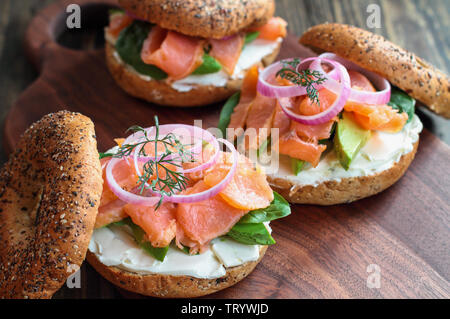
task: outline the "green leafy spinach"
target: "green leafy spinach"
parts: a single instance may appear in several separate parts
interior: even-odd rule
[[[115,49],[123,61],[133,67],[139,74],[147,75],[156,80],[162,80],[167,78],[167,74],[162,70],[155,66],[144,63],[141,58],[141,52],[143,44],[151,29],[152,25],[149,23],[135,20],[127,27],[121,31],[115,45]]]
[[[392,87],[391,92],[391,96],[390,100],[388,104],[389,105],[394,109],[399,111],[399,113],[403,113],[403,112],[407,113],[408,117],[408,119],[407,123],[411,121],[413,117],[415,110],[415,99],[414,99],[404,92],[398,88]]]
[[[240,221],[236,224],[233,227],[227,234],[228,236],[241,243],[252,245],[258,244],[263,245],[268,245],[275,244],[275,241],[263,223],[288,216],[291,212],[289,204],[282,196],[275,192],[274,193],[274,199],[268,207],[252,211],[242,217]]]
[[[222,66],[220,64],[217,60],[207,53],[204,53],[203,58],[203,62],[197,69],[193,71],[192,75],[201,75],[215,73],[221,70]]]
[[[163,247],[161,248],[157,247],[153,247],[149,241],[145,240],[145,231],[141,227],[137,225],[128,217],[118,222],[113,223],[112,225],[123,226],[128,226],[132,229],[133,236],[137,244],[145,251],[156,259],[163,262],[170,246]]]

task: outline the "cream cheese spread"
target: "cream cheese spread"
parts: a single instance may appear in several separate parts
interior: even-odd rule
[[[247,245],[237,242],[230,238],[222,237],[217,238],[211,241],[210,248],[201,254],[195,255],[190,255],[182,251],[172,244],[169,248],[168,252],[163,262],[157,260],[147,253],[137,245],[126,226],[111,226],[101,228],[94,230],[89,246],[90,252],[94,253],[100,261],[107,266],[114,266],[124,270],[141,274],[150,274],[155,273],[173,275],[184,275],[199,278],[210,279],[222,277],[226,274],[226,267],[231,267],[238,266],[251,261],[256,261],[259,257],[260,245]]]
[[[412,151],[414,143],[419,139],[419,134],[422,130],[423,126],[417,115],[414,115],[411,121],[405,125],[401,131],[393,134],[377,131],[373,131],[370,139],[352,162],[348,170],[344,169],[339,162],[333,149],[328,151],[321,159],[317,167],[313,167],[309,165],[300,172],[297,176],[293,175],[291,167],[291,161],[289,157],[280,155],[278,172],[269,175],[274,178],[282,178],[293,182],[298,187],[308,185],[317,186],[321,183],[327,181],[339,181],[344,178],[364,176],[369,176],[388,169],[400,160],[401,156],[406,154]]]

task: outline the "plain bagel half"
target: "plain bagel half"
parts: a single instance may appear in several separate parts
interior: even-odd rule
[[[27,129],[18,144],[16,149],[0,172],[0,298],[50,298],[65,282],[68,276],[78,269],[85,257],[93,230],[102,189],[102,177],[93,122],[79,113],[61,111],[57,113],[47,115]]]
[[[140,274],[131,272],[112,266],[107,266],[100,262],[94,254],[88,251],[87,256],[87,260],[102,276],[115,285],[131,292],[149,296],[165,298],[189,298],[207,295],[227,288],[235,284],[248,276],[262,259],[267,249],[267,246],[261,246],[259,260],[248,262],[239,266],[227,268],[225,276],[213,279],[204,279],[187,276],[178,276],[162,274]]]

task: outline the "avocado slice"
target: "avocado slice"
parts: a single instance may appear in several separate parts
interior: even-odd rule
[[[369,139],[371,135],[371,131],[361,128],[355,121],[352,114],[344,111],[342,118],[338,121],[336,132],[334,139],[335,151],[340,162],[343,167],[347,170],[349,169],[351,163],[361,149]]]

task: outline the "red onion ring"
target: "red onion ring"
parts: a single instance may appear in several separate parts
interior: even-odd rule
[[[128,203],[145,206],[154,206],[159,202],[160,198],[155,196],[149,197],[139,195],[123,190],[117,182],[114,177],[112,172],[114,168],[122,159],[112,158],[108,163],[106,167],[106,179],[109,187],[114,194],[121,200]]]
[[[218,143],[219,141],[226,145],[227,148],[230,149],[233,155],[233,163],[230,170],[222,181],[213,187],[200,193],[185,195],[178,195],[164,196],[163,201],[167,201],[179,203],[191,203],[204,200],[214,196],[224,189],[234,176],[238,161],[238,156],[233,144],[223,139],[217,139],[209,132],[198,127],[178,124],[173,125],[161,125],[158,133],[162,135],[172,133],[177,129],[183,128],[194,135],[201,134],[201,142],[206,141],[212,144],[215,148],[215,153],[208,161],[194,168],[181,171],[184,173],[192,172],[211,167],[217,160],[220,153],[220,149]],[[146,206],[155,206],[160,200],[162,195],[157,192],[149,190],[154,196],[149,197],[136,194],[123,190],[115,179],[112,172],[115,166],[122,160],[129,160],[126,158],[121,159],[113,158],[106,164],[106,177],[108,185],[113,193],[121,200],[128,203]],[[143,159],[146,160],[157,158],[145,156],[138,158],[139,150],[136,150],[133,155],[135,168],[138,175],[141,175],[137,162]],[[137,141],[145,136],[143,132],[138,132],[128,137],[125,142]],[[153,132],[153,126],[145,131],[148,132]],[[200,142],[200,147],[203,145]]]
[[[281,107],[288,117],[297,122],[308,125],[318,125],[329,121],[341,112],[350,94],[351,84],[349,75],[346,69],[339,63],[331,60],[319,58],[310,58],[306,59],[299,64],[299,68],[304,64],[313,61],[313,62],[318,61],[317,65],[319,65],[323,62],[329,63],[334,67],[341,82],[340,83],[332,79],[327,77],[326,81],[321,86],[331,90],[331,88],[335,89],[337,84],[338,94],[332,105],[323,112],[310,116],[300,115],[290,110],[292,104],[289,97],[278,98],[278,101]],[[324,71],[323,74],[327,74]]]
[[[257,91],[261,94],[267,97],[274,98],[285,98],[289,97],[305,95],[306,93],[306,88],[301,86],[296,85],[290,86],[281,86],[274,84],[269,83],[266,79],[274,79],[277,73],[282,67],[281,60],[267,67],[260,73],[257,84]],[[283,61],[293,61],[292,58]]]
[[[195,171],[204,170],[212,166],[216,162],[219,155],[219,145],[216,138],[209,132],[198,127],[194,126],[179,124],[171,124],[167,125],[161,125],[159,128],[159,134],[163,135],[165,134],[174,133],[175,130],[182,128],[187,130],[191,136],[201,135],[200,142],[195,145],[190,151],[194,153],[197,149],[201,151],[203,144],[203,140],[213,145],[215,152],[211,158],[206,162],[199,165],[193,168],[183,170],[179,170],[179,172],[186,173],[197,172]],[[157,157],[139,156],[139,153],[143,146],[143,145],[138,149],[136,149],[133,156],[134,158],[134,165],[137,174],[140,178],[141,174],[137,161],[146,162],[149,160],[154,160],[161,157],[162,155]],[[168,156],[167,159],[173,159],[180,156],[175,154],[172,156]],[[151,132],[153,127],[147,130]]]
[[[371,92],[352,89],[350,94],[349,101],[357,102],[367,104],[380,105],[387,104],[390,100],[391,90],[391,86],[389,82],[384,78],[375,73],[369,71],[359,66],[352,62],[340,57],[333,53],[323,53],[318,57],[322,58],[335,61],[341,64],[349,70],[353,70],[358,72],[362,74],[368,78],[375,86],[375,87],[381,91]],[[318,71],[323,71],[320,65]],[[337,92],[330,89],[335,93]]]
[[[233,144],[228,141],[224,139],[216,139],[226,145],[231,151],[233,156],[233,162],[232,166],[229,171],[225,177],[222,181],[211,188],[202,192],[188,195],[178,195],[165,196],[164,199],[166,201],[178,203],[190,203],[203,201],[216,195],[222,191],[228,184],[234,176],[237,167],[238,159],[238,155],[236,150]],[[156,192],[150,190],[150,192],[159,198],[161,195]]]

